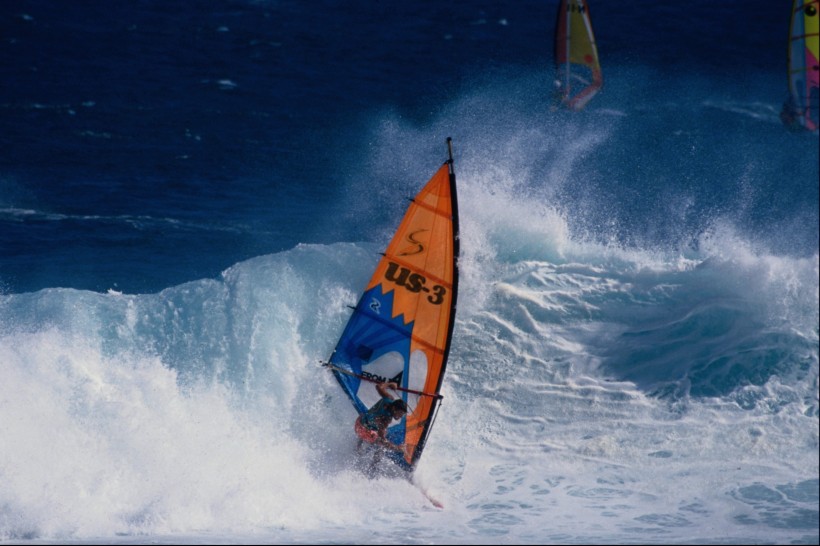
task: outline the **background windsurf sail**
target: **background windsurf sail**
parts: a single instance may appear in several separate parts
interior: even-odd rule
[[[555,31],[555,101],[572,110],[581,110],[602,87],[603,79],[589,13],[589,8],[586,0],[561,0],[558,10]]]
[[[458,282],[458,220],[455,175],[451,149],[449,158],[413,199],[354,310],[329,361],[330,368],[360,414],[380,399],[375,387],[377,382],[389,380],[400,386],[399,393],[408,405],[408,414],[401,420],[388,427],[387,437],[394,443],[407,445],[403,454],[392,452],[390,456],[402,468],[411,472],[419,459],[430,431],[441,396],[440,391],[452,337]]]
[[[820,0],[793,0],[789,38],[788,61],[789,99],[785,105],[781,117],[788,126],[798,125],[815,132],[820,125],[818,114],[820,108],[820,50],[818,34],[820,30],[820,16],[818,12]]]

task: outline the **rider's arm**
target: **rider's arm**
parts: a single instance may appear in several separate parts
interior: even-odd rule
[[[396,389],[397,387],[396,382],[384,382],[376,384],[376,389],[379,394],[383,397],[390,398],[388,399],[393,399],[393,395],[388,392],[387,389]]]

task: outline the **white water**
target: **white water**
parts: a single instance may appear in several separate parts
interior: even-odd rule
[[[219,279],[193,282],[150,295],[104,294],[61,289],[0,296],[0,428],[0,534],[8,540],[209,542],[260,541],[313,543],[680,542],[814,542],[817,537],[818,489],[818,260],[775,257],[752,249],[729,230],[718,232],[688,256],[619,250],[571,240],[558,214],[535,210],[511,196],[491,222],[482,188],[467,182],[462,189],[463,220],[462,288],[451,357],[443,388],[444,402],[415,477],[446,508],[437,511],[410,483],[388,479],[366,480],[351,468],[354,411],[334,380],[317,363],[331,352],[352,304],[371,273],[379,249],[372,245],[305,246],[236,264]]]

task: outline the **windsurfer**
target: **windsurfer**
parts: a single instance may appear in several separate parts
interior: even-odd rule
[[[363,441],[381,448],[402,452],[405,444],[395,444],[386,438],[387,428],[394,419],[401,419],[407,412],[407,405],[401,398],[395,399],[387,390],[398,388],[395,382],[383,382],[376,385],[376,390],[382,398],[356,420],[354,428],[359,439],[358,448],[361,449]],[[374,457],[374,465],[378,463],[383,449],[378,449]]]
[[[804,128],[800,123],[799,119],[800,113],[797,109],[794,101],[792,97],[789,97],[784,103],[783,107],[780,113],[780,118],[783,124],[791,131],[798,131]]]

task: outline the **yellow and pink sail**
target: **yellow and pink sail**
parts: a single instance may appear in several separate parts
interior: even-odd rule
[[[555,72],[555,101],[570,110],[581,110],[596,95],[603,85],[603,80],[598,53],[586,0],[560,0],[554,36],[555,40],[554,50]]]
[[[392,442],[406,445],[403,453],[391,453],[391,458],[403,469],[412,471],[420,457],[433,424],[437,408],[442,398],[440,391],[448,358],[454,325],[458,280],[457,262],[459,251],[457,197],[450,140],[448,138],[449,157],[411,201],[404,216],[351,315],[328,364],[360,415],[381,398],[375,387],[378,382],[393,381],[399,386],[396,393],[408,404],[408,414],[400,421],[395,421],[388,427],[387,436]]]
[[[789,34],[788,67],[789,99],[785,105],[781,117],[788,126],[802,127],[811,131],[817,131],[820,122],[818,118],[820,106],[820,39],[818,35],[820,30],[820,0],[793,0]]]

